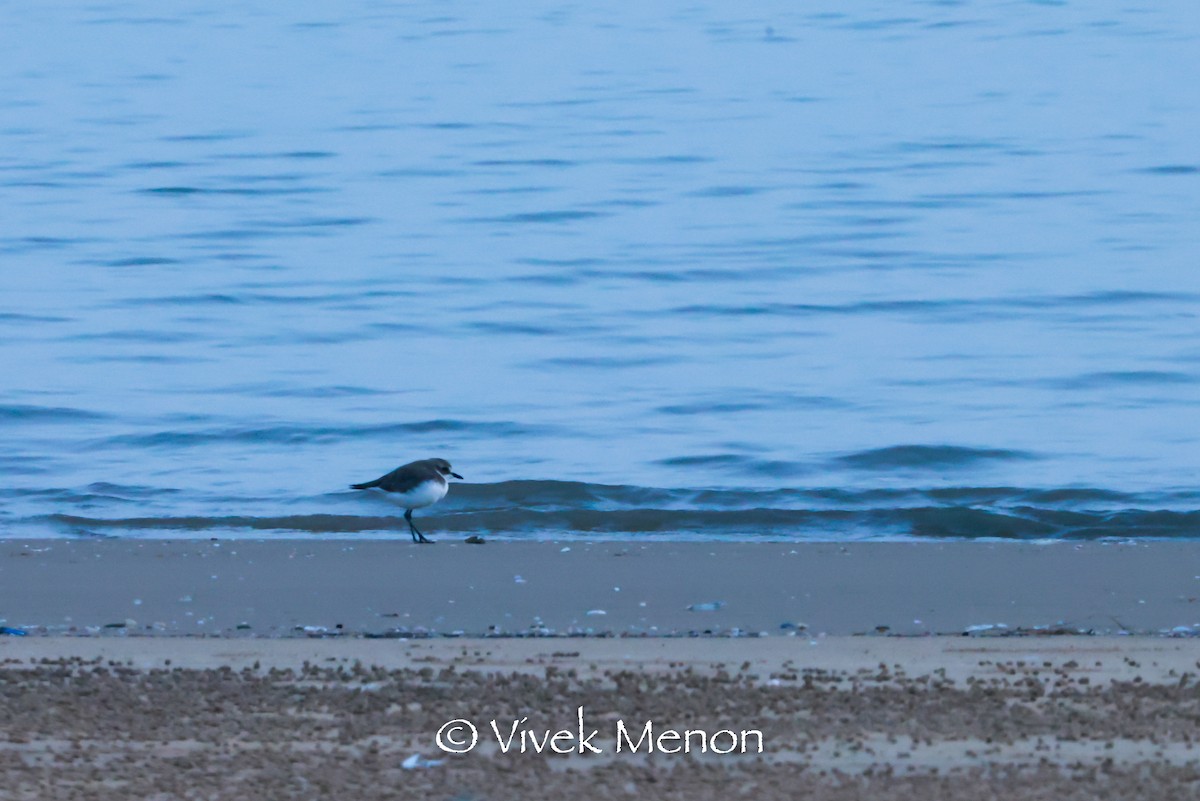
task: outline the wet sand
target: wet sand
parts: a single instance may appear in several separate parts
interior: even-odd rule
[[[654,635],[704,633],[820,636],[885,632],[893,634],[958,634],[970,628],[992,626],[990,634],[1018,630],[1155,633],[1200,623],[1200,543],[1087,544],[953,543],[788,544],[772,543],[496,543],[468,545],[446,541],[430,547],[385,541],[135,541],[0,540],[0,620],[35,633],[149,634],[294,637],[318,633],[374,636],[564,634]]]
[[[901,799],[1184,798],[1199,792],[1200,638],[1192,638],[1200,548],[1190,543],[1039,545],[974,543],[861,545],[530,543],[417,547],[385,542],[109,541],[0,542],[0,623],[27,636],[0,636],[0,799],[337,798],[504,799],[550,797]],[[567,731],[559,746],[577,745],[579,707],[599,753],[546,754],[499,747],[515,720],[529,732]],[[470,754],[443,754],[435,736],[455,718],[475,725],[479,740]],[[713,600],[724,603],[712,612],[687,608]],[[693,753],[669,753],[687,742]]]

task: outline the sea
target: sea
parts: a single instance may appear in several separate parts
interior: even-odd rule
[[[414,459],[443,456],[465,477],[442,503],[415,514],[430,538],[805,541],[1198,538],[1200,530],[1200,5],[1193,0],[792,2],[266,2],[127,1],[10,5],[0,26],[0,538],[409,538],[400,508],[350,488]]]

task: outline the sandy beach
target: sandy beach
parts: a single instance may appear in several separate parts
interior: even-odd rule
[[[504,543],[418,547],[392,542],[15,540],[0,545],[0,685],[6,713],[0,735],[0,798],[361,798],[500,799],[597,794],[618,798],[918,798],[1180,798],[1197,788],[1200,640],[1193,639],[1198,548],[1195,544],[908,544]]]

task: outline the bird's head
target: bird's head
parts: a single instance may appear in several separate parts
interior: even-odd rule
[[[462,476],[452,471],[450,463],[444,459],[436,458],[429,461],[433,468],[439,472],[444,477],[453,477],[462,480]]]

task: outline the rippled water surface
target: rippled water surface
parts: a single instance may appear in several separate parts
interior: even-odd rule
[[[164,3],[32,4],[11,10],[0,30],[0,536],[396,535],[396,509],[344,489],[417,457],[444,455],[469,481],[424,515],[431,530],[514,536],[643,536],[773,538],[1197,536],[1200,532],[1197,439],[1200,429],[1200,6],[1184,2],[1098,3],[614,4]]]

